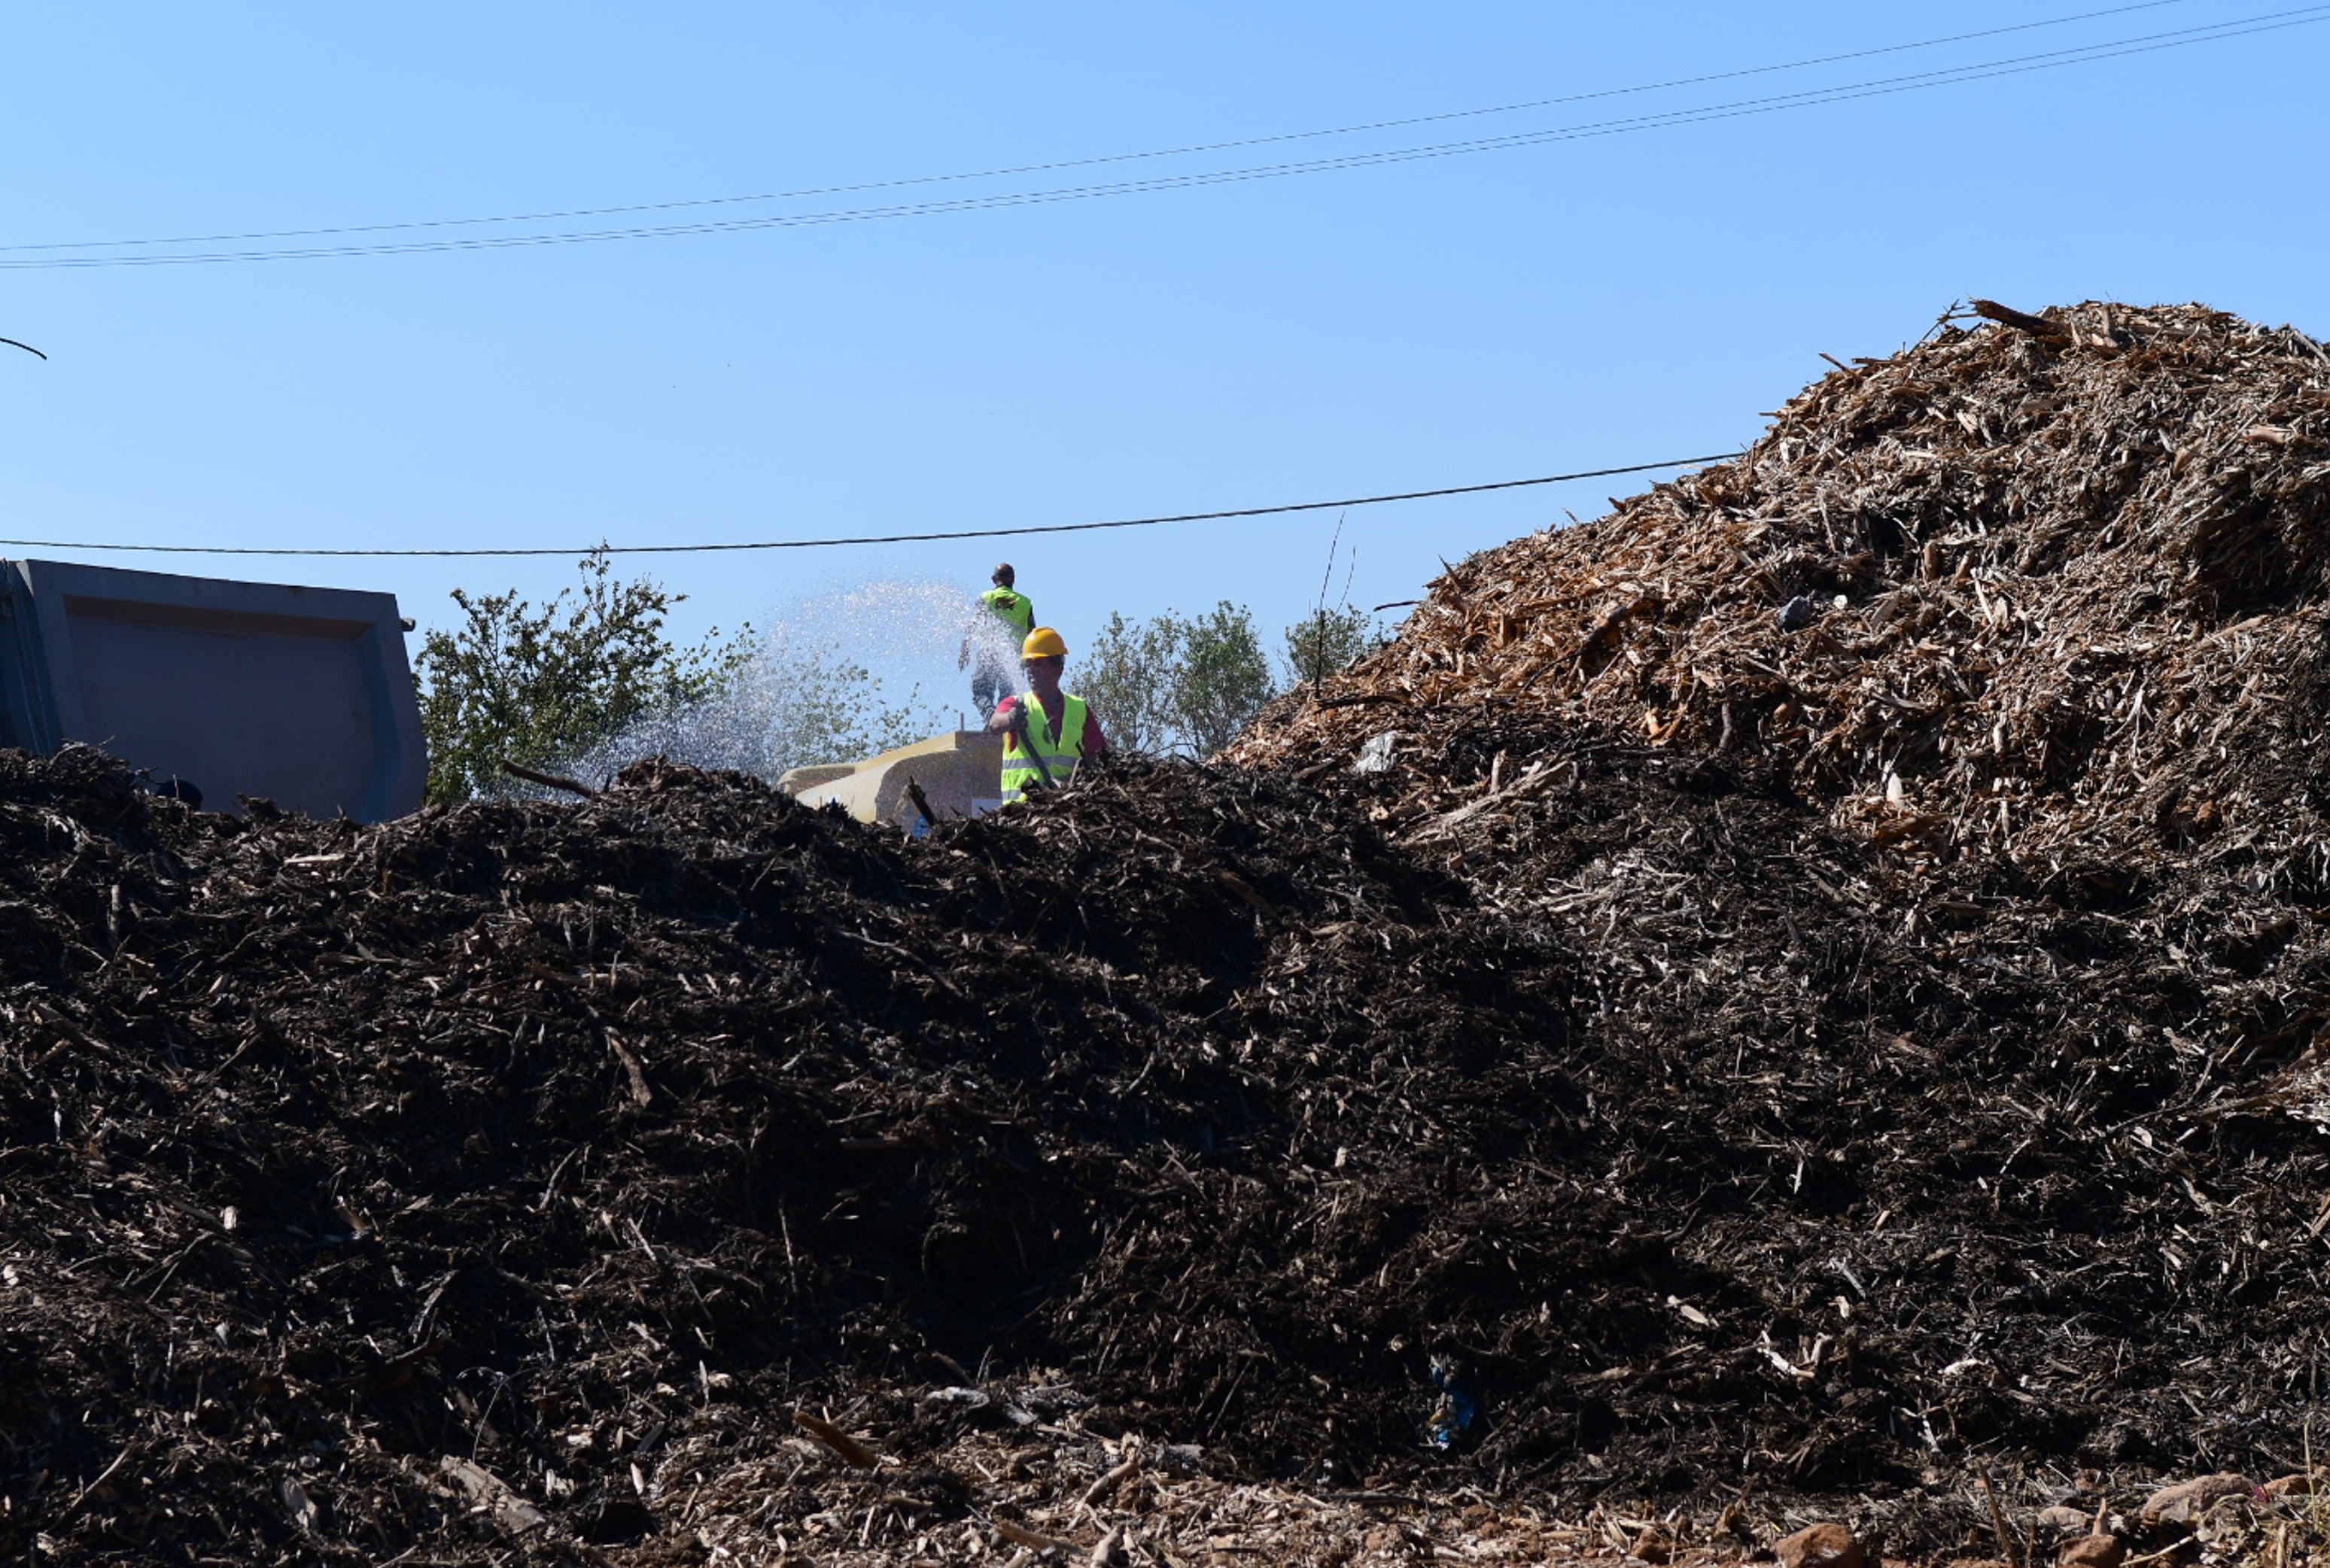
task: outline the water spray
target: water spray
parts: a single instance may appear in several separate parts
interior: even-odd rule
[[[694,767],[747,772],[772,781],[796,766],[854,761],[874,751],[950,726],[953,704],[936,709],[924,697],[963,651],[993,668],[999,695],[1018,695],[1025,689],[1017,643],[956,584],[931,580],[883,580],[789,604],[773,617],[752,652],[717,694],[649,712],[579,756],[562,760],[562,771],[585,780],[603,780],[630,763],[657,756]],[[886,703],[886,682],[903,676],[908,695],[895,707]]]

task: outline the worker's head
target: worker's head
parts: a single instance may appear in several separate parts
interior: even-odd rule
[[[1007,562],[997,565],[991,574],[991,581],[996,585],[1008,588],[1013,586],[1017,581],[1014,567]]]
[[[1032,683],[1039,688],[1056,685],[1065,664],[1066,647],[1057,631],[1048,627],[1037,627],[1024,639],[1022,652],[1023,663]]]

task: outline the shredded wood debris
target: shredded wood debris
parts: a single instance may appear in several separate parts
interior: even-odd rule
[[[2294,328],[2265,329],[2197,306],[2145,309],[2091,304],[1989,327],[1945,326],[1911,351],[1834,372],[1785,405],[1746,457],[1654,488],[1590,524],[1533,535],[1464,561],[1442,577],[1389,647],[1283,708],[1227,753],[1229,760],[1353,753],[1378,731],[1429,731],[1482,705],[1784,770],[1790,785],[1829,803],[1833,818],[1912,857],[2258,854],[2299,875],[2330,878],[2330,848],[2296,839],[2283,807],[2330,759],[2316,744],[2326,626],[2316,588],[2330,530],[2330,354]],[[1449,827],[1448,781],[1424,774],[1393,817],[1428,835]]]
[[[1737,1562],[2310,1563],[2325,1550],[2316,1426],[2330,1318],[2330,886],[2321,638],[2330,362],[2310,339],[2192,307],[2016,311],[1989,302],[1900,356],[1842,368],[1789,405],[1749,457],[1454,567],[1391,648],[1270,713],[1225,767],[1136,766],[920,840],[803,809],[755,779],[650,762],[573,800],[477,803],[374,827],[193,812],[87,748],[0,767],[0,1558],[33,1563],[1065,1563]]]

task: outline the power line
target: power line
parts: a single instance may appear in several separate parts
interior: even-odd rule
[[[1250,517],[1456,496],[1689,467],[1741,457],[1744,451],[1730,452],[1521,479],[1336,500],[1075,524],[1028,525],[898,534],[754,542],[554,548],[363,549],[306,547],[216,547],[175,544],[112,543],[0,538],[0,545],[39,549],[247,556],[440,558],[566,556],[743,552],[899,543],[1077,533]]]
[[[1208,172],[830,212],[548,233],[155,255],[0,259],[0,270],[205,264],[497,250],[810,226],[962,213],[1198,187],[1405,163],[1750,117],[2064,68],[2329,22],[2330,5],[2319,5],[2201,26],[1918,73],[1709,106],[1464,141]]]
[[[1783,62],[1507,104],[1134,152],[1056,160],[989,169],[756,194],[476,217],[129,240],[0,244],[0,252],[99,250],[170,245],[226,243],[571,220],[806,198],[1025,175],[1238,149],[1538,109],[1771,74],[1932,48],[2191,3],[2187,0],[2144,0],[2131,4],[2030,22]]]

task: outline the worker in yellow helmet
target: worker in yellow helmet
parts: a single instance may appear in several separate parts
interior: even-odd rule
[[[973,702],[983,719],[994,712],[999,695],[1009,689],[1009,648],[1036,630],[1031,600],[1016,590],[1016,571],[1009,562],[1002,562],[991,572],[992,588],[980,595],[971,628],[964,636],[958,661],[958,669],[970,667],[975,656],[978,663],[972,677]]]
[[[1031,789],[1068,785],[1081,762],[1107,753],[1108,742],[1083,699],[1061,689],[1066,647],[1056,629],[1035,628],[1022,644],[1022,661],[1029,689],[1023,694],[1001,699],[986,727],[1006,736],[1001,770],[1001,796],[1006,803],[1019,799]]]

